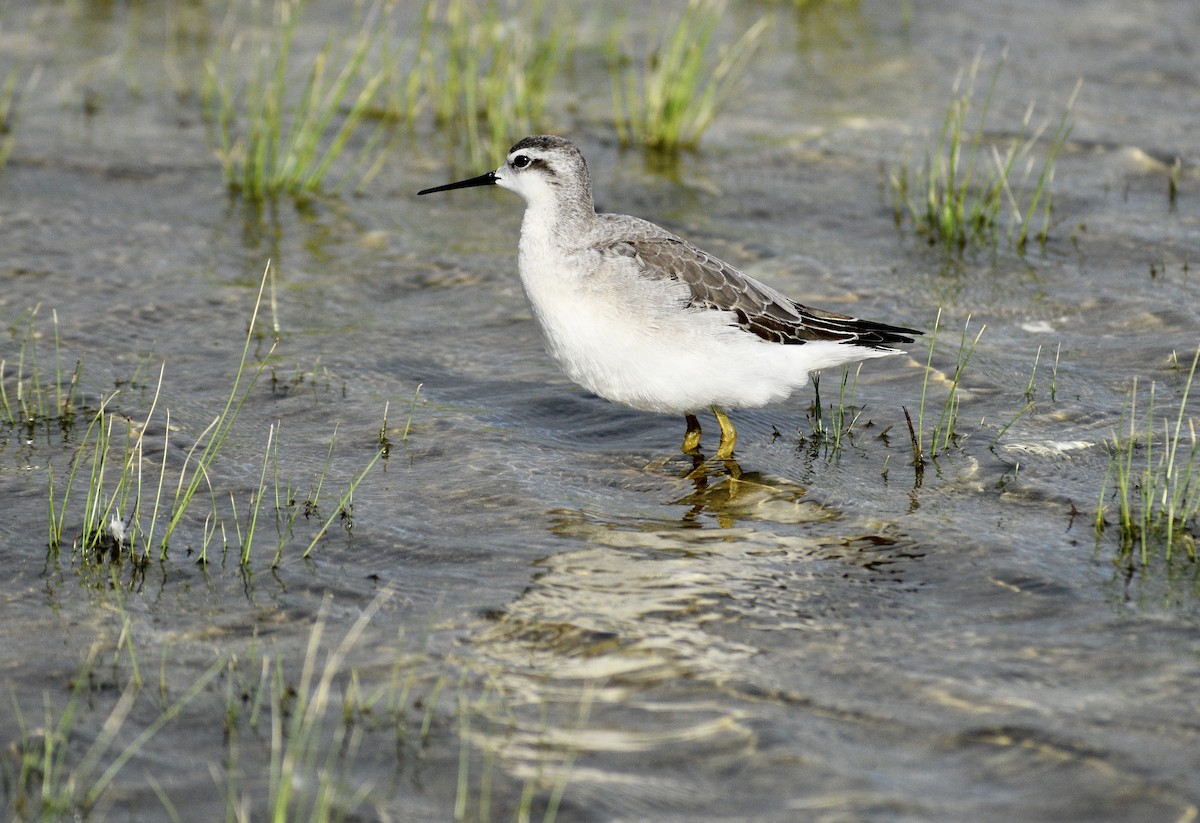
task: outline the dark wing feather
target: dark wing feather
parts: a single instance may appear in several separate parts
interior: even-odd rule
[[[831,341],[877,348],[913,342],[913,336],[923,334],[918,330],[899,327],[806,307],[735,269],[717,258],[676,237],[670,235],[631,238],[596,249],[600,253],[633,258],[639,270],[648,276],[666,276],[685,283],[691,291],[690,305],[731,312],[736,315],[738,326],[768,341],[786,344],[801,344],[812,341]]]

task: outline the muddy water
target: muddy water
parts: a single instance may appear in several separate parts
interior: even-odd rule
[[[0,317],[13,324],[33,305],[41,365],[83,363],[75,398],[84,413],[103,402],[135,421],[145,420],[164,374],[145,450],[176,465],[226,403],[267,258],[275,270],[258,330],[277,324],[279,342],[230,433],[205,492],[223,521],[202,565],[203,514],[144,568],[46,548],[47,478],[60,490],[87,422],[3,428],[0,455],[4,577],[0,679],[11,714],[0,714],[8,814],[28,813],[15,756],[65,739],[65,763],[44,785],[93,784],[123,751],[133,755],[88,811],[92,818],[213,820],[233,805],[260,814],[271,804],[271,722],[298,706],[262,676],[307,695],[302,664],[316,625],[320,665],[373,602],[379,607],[336,670],[318,766],[300,766],[291,784],[302,794],[333,773],[339,805],[363,819],[510,819],[528,786],[534,815],[555,807],[559,820],[1191,820],[1199,802],[1197,581],[1189,563],[1125,574],[1111,532],[1097,544],[1091,525],[1109,458],[1102,444],[1121,423],[1131,380],[1158,381],[1161,402],[1178,395],[1183,381],[1170,356],[1196,347],[1200,105],[1195,3],[1145,5],[1016,2],[916,4],[909,19],[889,3],[804,15],[780,7],[736,108],[718,119],[700,151],[665,170],[617,147],[605,123],[609,79],[585,50],[571,84],[581,103],[557,112],[558,129],[585,147],[601,206],[654,218],[787,292],[820,306],[930,329],[940,307],[946,327],[932,365],[952,373],[960,328],[987,326],[965,376],[958,444],[915,477],[901,408],[918,409],[925,353],[864,366],[855,391],[861,425],[837,458],[810,446],[809,397],[737,415],[742,481],[685,479],[681,421],[616,408],[568,384],[544,354],[513,270],[521,204],[506,192],[472,191],[416,200],[414,190],[483,170],[446,167],[444,139],[423,128],[363,196],[255,211],[226,196],[196,100],[198,63],[220,10],[26,4],[3,13],[0,66],[40,67],[36,88],[21,99],[14,152],[0,180]],[[1047,247],[950,256],[894,223],[882,175],[940,127],[954,74],[984,48],[986,67],[1008,45],[989,125],[996,136],[1015,131],[1032,99],[1039,119],[1056,115],[1081,76],[1072,140],[1055,176],[1055,226]],[[386,404],[391,452],[355,490],[351,530],[338,523],[306,559],[317,516],[277,525],[271,497],[247,565],[237,561],[269,439],[278,436],[276,473],[303,498],[324,471],[322,519],[374,455]],[[143,745],[129,747],[215,663],[220,673]],[[125,693],[135,700],[111,741],[103,729]],[[11,382],[21,329],[2,345]],[[50,734],[73,700],[80,706],[62,736]],[[1168,199],[1169,168],[1182,157],[1176,201]],[[79,499],[67,516],[68,539],[82,525]],[[263,331],[250,352],[266,358],[272,334]],[[738,4],[729,26],[765,9]],[[334,738],[344,715],[360,738]],[[603,27],[585,15],[583,38]]]

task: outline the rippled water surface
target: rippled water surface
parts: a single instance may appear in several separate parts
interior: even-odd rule
[[[1133,378],[1175,407],[1200,337],[1200,45],[1195,2],[992,3],[839,4],[804,14],[786,4],[732,3],[728,31],[769,12],[775,20],[738,94],[695,151],[664,167],[616,144],[601,53],[609,3],[580,14],[580,55],[550,121],[586,151],[600,208],[652,218],[806,303],[929,330],[943,312],[925,410],[926,435],[942,409],[964,326],[981,338],[963,376],[957,444],[915,473],[903,409],[919,415],[927,347],[863,366],[854,391],[861,418],[838,455],[813,443],[810,391],[772,408],[737,412],[739,479],[718,465],[697,479],[678,448],[684,421],[617,408],[568,383],[545,354],[515,273],[521,203],[508,192],[479,189],[416,199],[415,190],[484,171],[457,161],[444,135],[420,124],[363,194],[257,209],[226,193],[199,104],[201,64],[224,10],[201,4],[17,4],[0,18],[0,76],[16,65],[22,84],[12,154],[0,178],[0,349],[9,399],[34,356],[48,386],[58,366],[78,412],[73,423],[0,424],[1,690],[2,794],[9,817],[257,819],[289,788],[310,801],[324,780],[348,819],[767,820],[1194,820],[1200,812],[1200,601],[1192,562],[1121,565],[1112,529],[1097,542],[1093,526],[1114,430],[1122,428]],[[1080,77],[1071,139],[1056,168],[1051,239],[1020,254],[1008,244],[954,255],[895,223],[886,176],[938,135],[955,75],[983,49],[985,75],[1008,47],[988,122],[989,142],[1016,133],[1032,100],[1035,123],[1057,117]],[[84,523],[84,459],[58,551],[47,549],[47,497],[61,501],[90,417],[105,403],[119,444],[132,420],[149,468],[181,466],[227,403],[267,259],[272,265],[249,356],[266,362],[170,550],[142,565],[71,548]],[[314,50],[337,14],[325,5],[306,16],[300,48]],[[377,451],[383,426],[391,451],[343,498]],[[841,375],[828,373],[821,387],[827,415]],[[330,532],[301,556],[331,514]]]

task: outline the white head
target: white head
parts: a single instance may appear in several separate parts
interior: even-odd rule
[[[510,149],[504,164],[495,170],[473,178],[420,191],[418,195],[474,186],[498,185],[522,196],[529,207],[537,209],[549,208],[561,217],[579,213],[595,214],[586,162],[577,148],[568,140],[552,135],[534,135],[521,140]]]

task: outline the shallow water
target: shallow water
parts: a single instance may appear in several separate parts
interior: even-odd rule
[[[8,325],[34,305],[43,372],[52,372],[55,332],[66,372],[83,362],[76,398],[87,411],[119,387],[111,408],[143,421],[166,363],[146,455],[179,461],[226,402],[267,258],[280,341],[230,434],[210,480],[227,528],[197,565],[204,524],[191,522],[165,558],[140,568],[46,548],[47,477],[60,490],[87,422],[0,430],[0,532],[6,552],[0,679],[12,715],[0,718],[8,814],[17,815],[14,751],[32,751],[84,681],[66,763],[83,763],[135,672],[145,683],[92,780],[218,659],[222,673],[136,752],[90,812],[90,818],[163,819],[157,784],[184,820],[221,817],[231,796],[262,813],[269,790],[271,664],[303,695],[302,662],[316,624],[324,660],[378,595],[381,605],[337,672],[325,739],[348,769],[338,802],[364,796],[352,819],[510,819],[528,783],[536,816],[562,791],[558,820],[1192,820],[1200,805],[1197,582],[1188,562],[1126,575],[1111,530],[1098,544],[1091,526],[1109,458],[1103,444],[1122,423],[1130,381],[1157,381],[1160,403],[1177,395],[1184,379],[1169,357],[1197,345],[1200,155],[1200,12],[1193,3],[1052,3],[922,4],[907,23],[891,3],[803,15],[781,7],[736,108],[720,116],[701,147],[665,171],[616,146],[606,122],[608,79],[585,51],[575,83],[582,100],[557,126],[585,148],[601,207],[655,219],[806,303],[928,329],[943,311],[934,369],[951,374],[961,327],[987,328],[966,371],[958,445],[914,477],[902,407],[917,413],[926,351],[865,365],[857,381],[860,428],[837,460],[807,445],[809,394],[769,409],[738,412],[740,479],[687,480],[682,421],[616,408],[567,383],[544,353],[514,272],[521,204],[507,192],[478,190],[416,199],[415,190],[483,170],[446,167],[444,139],[421,129],[364,195],[257,212],[225,194],[195,97],[163,65],[195,72],[204,42],[167,34],[203,26],[155,4],[18,7],[4,13],[0,65],[42,66],[36,92],[22,97],[14,152],[0,179],[0,315]],[[1032,98],[1039,118],[1054,117],[1081,76],[1072,141],[1055,174],[1055,227],[1046,246],[949,255],[894,223],[883,174],[940,127],[954,74],[984,48],[986,71],[1004,43],[1009,50],[988,125],[996,136],[1014,132]],[[245,568],[236,558],[272,425],[277,424],[279,474],[305,494],[333,448],[320,510],[325,516],[375,452],[386,403],[392,452],[354,491],[352,531],[337,524],[307,560],[300,557],[318,524],[301,516],[287,540],[268,521]],[[327,741],[353,681],[362,685],[354,745]],[[21,330],[0,348],[11,379]],[[1167,199],[1173,158],[1182,157],[1178,196]],[[1025,394],[1039,345],[1042,350],[1030,412]],[[764,8],[746,2],[728,20],[753,20]],[[316,766],[299,771],[299,790],[317,781]],[[822,399],[835,399],[838,375],[828,374]]]

